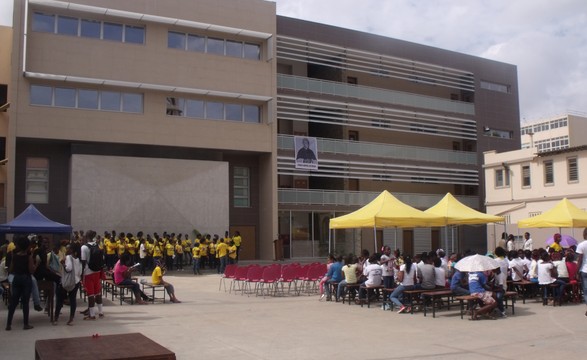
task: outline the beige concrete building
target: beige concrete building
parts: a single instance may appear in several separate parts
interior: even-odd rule
[[[552,207],[565,197],[582,209],[587,209],[587,145],[551,151],[537,152],[535,148],[531,148],[499,153],[495,151],[489,151],[484,154],[484,167],[486,182],[486,205],[488,213],[504,216],[506,220],[506,225],[493,225],[488,227],[488,249],[494,248],[503,231],[520,236],[527,231],[531,233],[535,246],[545,246],[544,241],[555,233],[561,231],[565,233],[574,235],[576,239],[580,241],[582,237],[582,229],[560,229],[556,228],[536,229],[518,229],[517,222],[522,219],[538,215]]]
[[[550,118],[533,121],[529,124],[524,124],[521,128],[521,148],[526,148],[535,147],[537,152],[545,152],[555,150],[570,148],[583,145],[587,145],[587,140],[585,136],[587,133],[587,116],[576,113],[574,114],[570,113]]]
[[[278,250],[288,257],[322,257],[328,252],[328,219],[358,209],[385,188],[409,204],[425,210],[449,191],[467,204],[483,211],[482,152],[493,148],[502,151],[520,148],[517,73],[515,66],[381,36],[277,16],[274,3],[260,0],[134,0],[80,0],[72,1],[31,0],[14,2],[14,27],[6,42],[13,45],[10,59],[3,59],[9,111],[1,114],[5,132],[5,208],[7,221],[31,203],[52,219],[84,229],[178,233],[240,231],[245,241],[243,258],[274,258],[274,239],[283,240]],[[380,244],[391,244],[411,253],[437,248],[444,239],[441,229],[382,229],[375,232]],[[339,254],[373,245],[373,231],[348,231],[334,233]],[[481,250],[485,247],[485,228],[465,228],[455,231],[459,246]],[[300,152],[305,137],[311,147]]]

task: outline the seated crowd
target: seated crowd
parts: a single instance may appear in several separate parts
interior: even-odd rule
[[[533,249],[507,250],[500,246],[486,255],[496,260],[497,266],[494,270],[465,273],[456,269],[455,264],[465,256],[474,255],[471,253],[446,255],[442,249],[413,256],[400,254],[400,250],[395,250],[393,256],[389,246],[384,246],[379,253],[370,255],[368,250],[363,250],[358,257],[352,254],[342,257],[329,256],[327,264],[327,272],[320,282],[320,300],[332,301],[334,295],[336,300],[343,299],[350,285],[358,285],[359,291],[357,302],[363,301],[369,294],[370,288],[377,288],[372,296],[379,297],[379,290],[389,294],[389,302],[398,309],[398,313],[411,312],[410,302],[406,301],[405,292],[415,290],[450,290],[453,296],[473,295],[479,299],[480,307],[473,312],[474,319],[481,315],[490,316],[494,313],[501,317],[505,317],[504,296],[509,287],[515,290],[521,290],[515,287],[520,284],[536,284],[532,294],[537,296],[539,287],[543,289],[542,296],[546,305],[548,295],[548,302],[568,300],[572,297],[577,301],[581,277],[580,270],[582,265],[583,249],[587,245],[564,247],[560,245],[560,234],[555,234],[553,244],[545,248]],[[387,310],[387,300],[382,307]],[[546,291],[552,291],[552,297]],[[568,285],[575,285],[574,290]],[[336,294],[331,293],[336,288]]]

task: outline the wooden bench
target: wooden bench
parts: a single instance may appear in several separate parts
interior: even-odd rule
[[[511,301],[512,315],[515,315],[515,303],[517,299],[518,293],[515,291],[506,291],[504,294],[504,303],[506,310],[508,307],[508,301]]]
[[[121,285],[117,284],[111,279],[103,280],[103,288],[106,289],[106,293],[109,292],[111,293],[111,299],[113,302],[116,295],[119,299],[121,306],[124,300],[130,299],[131,306],[134,302],[134,294],[132,290],[133,286],[131,285]],[[130,294],[129,298],[126,294]]]
[[[148,290],[151,294],[150,299],[153,304],[156,300],[161,300],[161,298],[164,304],[165,302],[165,296],[166,292],[165,288],[163,284],[158,284],[156,285],[150,282],[145,281],[141,281],[140,283],[142,287],[142,291],[149,296],[147,292]],[[162,297],[157,297],[157,293],[158,293],[160,292],[162,293]]]
[[[375,296],[376,292],[376,291],[380,291],[383,290],[384,286],[383,285],[373,286],[362,286],[362,284],[359,288],[359,295],[360,293],[360,289],[362,288],[366,290],[365,294],[365,298],[358,298],[358,301],[362,308],[365,303],[366,303],[368,308],[370,308],[371,301],[371,297],[370,294],[374,296]]]
[[[465,302],[467,303],[467,307],[471,312],[471,319],[473,319],[473,312],[474,302],[475,302],[480,299],[479,298],[475,296],[469,295],[465,295],[461,296],[456,296],[454,299],[459,301],[460,305],[460,311],[461,319],[465,318],[464,317],[465,307]]]
[[[526,299],[529,298],[529,295],[533,289],[533,288],[538,286],[538,283],[535,283],[530,281],[524,280],[520,280],[522,281],[515,281],[511,283],[515,290],[516,288],[518,293],[522,296],[523,304],[525,304]]]
[[[410,314],[414,314],[414,308],[416,304],[420,303],[419,298],[420,300],[420,295],[425,294],[423,293],[432,292],[436,290],[430,289],[415,289],[411,290],[406,290],[403,292],[404,298],[406,295],[409,299]]]
[[[345,293],[343,293],[342,301],[343,305],[345,302],[346,298],[348,303],[350,306],[352,301],[351,301],[353,297],[358,296],[358,291],[360,287],[360,283],[357,283],[353,284],[346,284],[345,287]]]
[[[431,302],[433,318],[435,318],[436,303],[443,299],[443,298],[447,298],[447,302],[448,310],[450,310],[450,305],[451,301],[454,296],[453,292],[449,289],[444,290],[440,290],[430,291],[421,293],[424,300],[424,306],[423,304],[424,310],[424,316],[428,315],[427,314],[426,298],[428,297],[431,298]]]

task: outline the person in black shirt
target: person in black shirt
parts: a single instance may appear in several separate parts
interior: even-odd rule
[[[31,276],[35,271],[36,267],[29,239],[27,237],[21,236],[15,240],[16,249],[14,251],[13,257],[9,273],[14,275],[12,283],[11,296],[7,321],[6,330],[10,331],[15,310],[19,303],[22,302],[24,329],[26,330],[34,328],[29,323],[29,302],[31,294],[32,281]]]

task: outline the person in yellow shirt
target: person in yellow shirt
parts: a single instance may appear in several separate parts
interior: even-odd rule
[[[163,250],[162,241],[156,233],[153,242],[153,259],[154,263],[161,260],[163,257]]]
[[[217,267],[216,247],[217,245],[218,235],[216,234],[215,233],[214,237],[208,247],[209,257],[208,255],[208,260],[210,269],[216,269]]]
[[[232,239],[237,249],[236,254],[236,262],[238,263],[239,258],[240,254],[240,250],[242,241],[242,238],[239,231],[235,231],[234,235]]]
[[[163,275],[165,272],[165,268],[159,259],[155,264],[155,268],[152,273],[152,281],[153,285],[163,285],[168,294],[170,298],[171,302],[176,303],[180,303],[180,302],[175,295],[175,293],[173,285],[163,280]]]
[[[228,253],[228,264],[234,264],[236,261],[237,254],[236,253],[237,249],[233,241],[232,240],[229,242]]]
[[[117,260],[117,256],[116,252],[118,247],[115,241],[111,238],[111,234],[105,231],[104,236],[104,240],[105,254],[106,265],[109,270],[112,270]]]
[[[193,271],[194,275],[196,274],[200,275],[200,263],[201,257],[200,248],[200,244],[196,244],[192,249],[193,265]]]
[[[560,243],[562,239],[562,237],[560,233],[557,233],[553,235],[554,241],[552,245],[550,245],[550,249],[551,248],[556,252],[562,252],[563,250],[563,248]]]
[[[176,267],[179,271],[183,271],[183,264],[184,252],[183,247],[181,243],[181,241],[177,240],[175,242],[175,259]]]
[[[168,269],[172,271],[173,269],[173,263],[175,255],[175,247],[172,241],[173,240],[168,240],[165,246],[165,253],[166,265]]]
[[[219,261],[218,273],[224,273],[224,270],[227,264],[227,261],[228,247],[223,238],[221,238],[218,243],[216,247],[216,251]]]
[[[187,265],[191,265],[192,263],[191,248],[191,242],[187,234],[185,234],[185,238],[181,240],[181,244],[183,248],[184,256],[184,263]]]
[[[200,253],[201,257],[200,264],[200,268],[205,268],[208,258],[209,251],[208,253],[208,251],[209,247],[207,243],[206,238],[204,238],[200,243]]]

